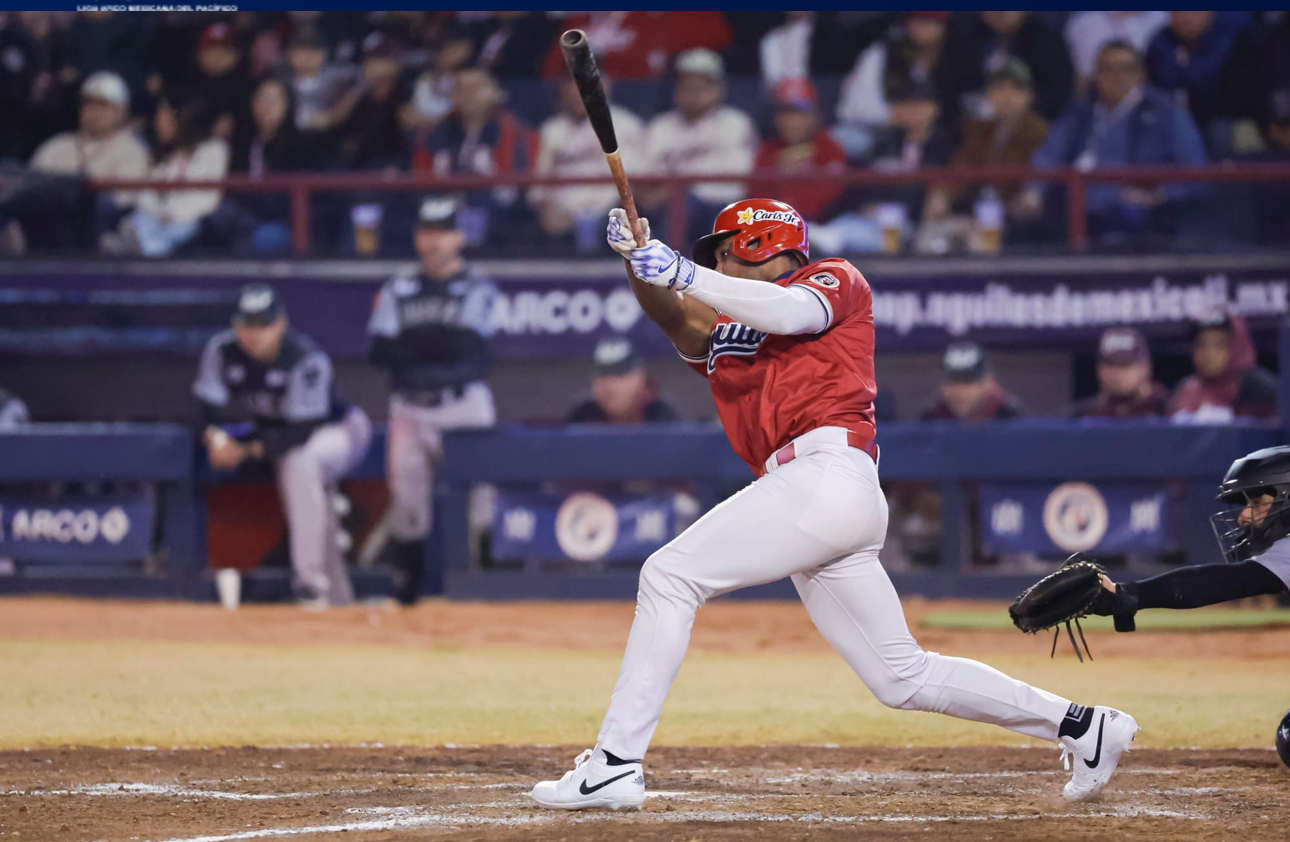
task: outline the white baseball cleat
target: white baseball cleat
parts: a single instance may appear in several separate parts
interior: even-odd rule
[[[643,767],[640,761],[611,762],[602,749],[585,750],[575,759],[575,768],[557,781],[544,781],[535,785],[530,795],[540,806],[552,809],[576,810],[596,808],[607,808],[613,810],[631,810],[640,809],[645,799]]]
[[[1095,706],[1092,722],[1084,735],[1077,739],[1061,737],[1063,767],[1072,772],[1072,777],[1063,790],[1064,798],[1073,801],[1086,801],[1099,796],[1114,772],[1122,755],[1129,747],[1139,729],[1137,722],[1130,715],[1108,707]]]

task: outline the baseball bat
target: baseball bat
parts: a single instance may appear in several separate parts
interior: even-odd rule
[[[646,243],[640,232],[639,219],[632,191],[620,155],[611,113],[601,81],[598,67],[584,31],[574,29],[564,32],[560,39],[560,46],[567,67],[576,84],[590,122],[604,152],[623,206],[639,247],[644,247]]]

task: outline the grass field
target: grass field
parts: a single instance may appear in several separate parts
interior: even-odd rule
[[[1081,702],[1110,704],[1133,713],[1144,729],[1103,803],[1070,806],[1058,797],[1064,776],[1053,747],[997,728],[882,707],[819,638],[799,604],[717,602],[702,611],[648,760],[651,799],[639,814],[571,816],[536,809],[525,793],[535,780],[560,773],[593,740],[617,672],[632,613],[627,604],[424,604],[412,612],[357,608],[317,615],[282,607],[253,607],[234,612],[188,604],[0,600],[0,842],[230,842],[282,838],[363,842],[514,840],[520,842],[752,838],[925,840],[935,832],[1007,842],[1083,839],[1279,842],[1290,819],[1284,797],[1290,774],[1270,749],[1276,724],[1290,702],[1290,627],[1196,611],[1199,628],[1121,635],[1091,630],[1095,662],[1079,665],[1064,644],[1050,661],[1048,641],[1008,631],[1002,606],[909,603],[907,613],[927,649],[978,658],[1025,680]]]

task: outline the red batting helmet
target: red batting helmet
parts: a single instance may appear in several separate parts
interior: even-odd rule
[[[716,268],[715,250],[720,242],[732,237],[731,250],[734,255],[752,263],[762,263],[784,252],[797,252],[805,261],[809,261],[807,226],[800,214],[788,204],[773,199],[751,198],[730,204],[719,213],[714,222],[712,234],[702,237],[696,242],[693,252],[695,262],[709,268]]]

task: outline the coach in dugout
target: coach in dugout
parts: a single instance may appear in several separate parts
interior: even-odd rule
[[[488,385],[490,314],[497,290],[490,280],[468,267],[461,253],[467,239],[458,224],[459,202],[449,196],[429,196],[420,205],[414,241],[419,260],[418,272],[394,276],[379,291],[368,328],[372,339],[369,362],[390,372],[391,390],[387,468],[391,504],[387,522],[392,541],[388,551],[396,570],[396,596],[405,606],[415,603],[421,591],[425,568],[425,543],[430,531],[434,465],[442,458],[442,432],[447,429],[489,427],[496,423],[493,396]]]
[[[578,401],[567,414],[566,423],[630,424],[675,422],[681,420],[678,411],[659,395],[657,386],[648,375],[643,358],[638,355],[630,340],[625,337],[612,337],[601,340],[597,345],[593,356],[594,372],[590,395]]]
[[[295,594],[302,605],[315,609],[352,603],[354,594],[341,555],[332,487],[364,458],[371,441],[371,423],[363,410],[346,402],[336,389],[330,358],[311,339],[289,327],[286,312],[273,287],[254,283],[242,289],[231,329],[213,336],[204,350],[193,392],[200,402],[202,437],[212,468],[231,471],[246,461],[273,462],[288,522]],[[215,424],[228,413],[250,418],[252,431],[246,439],[236,439]]]
[[[1167,415],[1168,390],[1160,383],[1153,380],[1151,355],[1145,337],[1138,330],[1128,327],[1107,329],[1100,337],[1097,362],[1098,394],[1076,405],[1074,413],[1076,417],[1112,418],[1130,418],[1161,417]]]

